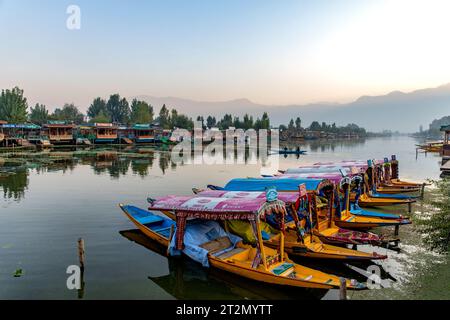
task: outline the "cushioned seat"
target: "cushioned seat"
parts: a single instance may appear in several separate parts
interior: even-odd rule
[[[244,251],[245,250],[247,250],[243,248],[236,248],[234,249],[229,251],[222,254],[218,256],[216,257],[224,260],[229,258]]]

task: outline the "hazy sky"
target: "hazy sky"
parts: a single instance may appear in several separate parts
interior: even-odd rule
[[[136,95],[173,96],[210,101],[246,98],[259,103],[270,104],[308,103],[322,101],[345,102],[366,94],[382,94],[394,90],[410,90],[441,85],[450,81],[450,42],[448,34],[450,27],[450,1],[378,0],[319,1],[281,0],[166,0],[154,1],[134,0],[130,1],[106,0],[0,0],[0,89],[17,85],[24,89],[31,103],[42,102],[52,109],[66,102],[75,102],[84,110],[94,97],[117,92],[126,97]],[[67,6],[77,4],[81,10],[81,29],[76,31],[67,30]]]

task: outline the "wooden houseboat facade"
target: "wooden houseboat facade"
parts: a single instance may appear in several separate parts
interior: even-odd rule
[[[68,124],[64,122],[51,122],[44,125],[42,129],[42,135],[47,137],[51,144],[73,144],[74,140],[74,131],[76,128],[76,126],[72,124]]]
[[[94,133],[95,137],[94,142],[97,144],[106,143],[110,143],[110,144],[114,143],[118,141],[118,126],[115,125],[110,123],[96,123],[93,128]]]
[[[154,143],[155,141],[155,129],[149,124],[135,124],[132,128],[132,133],[134,137],[134,142],[138,144],[150,143]]]

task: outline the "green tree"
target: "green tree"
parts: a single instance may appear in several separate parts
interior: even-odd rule
[[[216,118],[211,116],[208,116],[206,121],[207,123],[207,127],[211,128],[216,126],[217,122],[216,123]]]
[[[2,90],[0,97],[0,119],[5,120],[11,123],[19,123],[27,121],[27,112],[28,106],[27,99],[23,95],[24,91],[18,88],[19,87],[15,87],[11,90]]]
[[[297,117],[295,121],[295,126],[297,130],[300,130],[302,128],[301,125],[302,121],[301,123],[301,118],[299,117]]]
[[[207,121],[207,126],[210,128],[215,127],[217,124],[216,118],[211,116],[208,116]]]
[[[254,125],[254,121],[252,116],[250,116],[247,114],[245,114],[243,120],[243,126],[245,130],[252,129]]]
[[[94,100],[88,109],[87,114],[88,117],[92,119],[93,118],[97,117],[100,113],[103,113],[105,115],[107,114],[106,103],[107,102],[99,97],[95,99]]]
[[[160,126],[164,129],[171,129],[170,118],[169,111],[165,104],[164,104],[161,109],[159,113],[159,120]]]
[[[294,121],[292,118],[289,123],[288,128],[289,130],[293,130],[295,128]]]
[[[221,130],[227,130],[228,128],[233,126],[233,118],[231,114],[225,114],[223,118],[220,120],[218,125]]]
[[[131,122],[135,123],[139,123],[143,124],[150,123],[153,121],[154,112],[153,111],[153,107],[146,102],[144,101],[140,101],[136,99],[135,98],[132,102],[131,107]]]
[[[107,114],[111,117],[111,121],[114,123],[128,123],[130,119],[130,109],[128,101],[124,98],[121,98],[119,94],[114,94],[110,96],[110,97],[106,105]]]
[[[30,122],[41,125],[48,122],[49,117],[49,113],[45,105],[40,104],[36,104],[34,108],[32,107],[31,106],[30,111],[29,118]]]
[[[77,124],[80,124],[84,122],[84,116],[74,104],[68,104],[66,103],[63,107],[62,109],[58,108],[57,107],[49,119],[69,122]]]
[[[178,127],[178,111],[176,109],[172,109],[170,113],[169,121],[170,125],[170,128],[173,128]]]
[[[111,121],[109,116],[103,111],[99,111],[101,112],[98,114],[93,118],[91,118],[90,122],[93,123],[109,123]]]
[[[268,115],[267,112],[264,112],[264,113],[261,120],[261,129],[268,129],[266,130],[270,129],[270,120]]]
[[[313,121],[310,126],[309,129],[312,131],[320,131],[322,127],[321,126],[318,121]]]

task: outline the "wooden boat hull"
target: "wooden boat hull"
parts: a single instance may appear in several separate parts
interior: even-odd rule
[[[368,253],[351,249],[325,244],[321,241],[319,237],[314,236],[314,241],[312,244],[309,239],[311,238],[310,236],[305,239],[305,244],[290,241],[286,239],[284,243],[285,251],[291,256],[298,256],[310,258],[321,259],[344,260],[371,260],[386,259],[387,256],[374,253]],[[279,245],[279,241],[265,241],[264,244],[272,248],[277,248]]]
[[[334,221],[335,225],[341,228],[369,229],[377,227],[394,226],[409,224],[412,222],[408,219],[400,218],[402,219],[385,219],[370,217],[357,216],[345,211],[341,213],[343,218],[339,220],[337,219]]]
[[[420,189],[416,188],[411,188],[393,187],[388,187],[382,186],[384,187],[379,187],[377,188],[377,192],[381,194],[392,194],[411,193],[416,193],[420,191]]]
[[[285,286],[306,288],[329,289],[338,288],[340,284],[338,276],[329,275],[316,270],[315,270],[295,264],[294,263],[296,272],[303,274],[307,274],[312,277],[308,280],[308,276],[303,279],[299,278],[291,278],[287,276],[280,276],[264,270],[260,268],[254,269],[249,266],[231,261],[222,260],[210,255],[209,260],[210,265],[215,268],[246,278],[253,280],[270,284]],[[359,290],[366,288],[362,286],[352,285],[348,279],[346,282],[348,289],[352,289]],[[293,263],[287,260],[286,263]]]
[[[413,182],[402,181],[398,179],[391,179],[391,181],[390,181],[392,185],[399,186],[416,187],[421,187],[425,184],[421,183]]]
[[[361,196],[358,200],[358,205],[362,207],[372,207],[385,206],[402,205],[409,204],[415,202],[415,200],[411,199],[390,199],[392,198],[371,197],[365,194]]]

